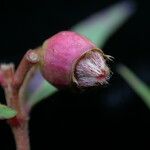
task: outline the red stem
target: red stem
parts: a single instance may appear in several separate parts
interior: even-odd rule
[[[11,128],[13,132],[16,143],[16,149],[19,150],[30,150],[29,136],[28,133],[28,121],[27,121],[23,123],[17,127],[13,126]]]
[[[33,50],[29,50],[25,55],[19,65],[16,71],[16,74],[14,71],[14,65],[10,64],[5,64],[0,66],[0,83],[3,87],[5,92],[6,100],[8,105],[13,108],[17,111],[17,116],[12,119],[8,120],[8,122],[13,132],[16,143],[16,149],[19,150],[30,150],[29,138],[28,131],[28,112],[26,112],[23,101],[22,97],[24,90],[19,90],[24,87],[23,85],[24,81],[26,78],[28,73],[31,69],[36,64],[39,62],[39,56],[38,51]]]
[[[14,87],[12,87],[16,89],[17,90],[21,88],[19,87],[21,87],[23,83],[25,78],[26,78],[26,76],[30,69],[38,63],[40,58],[39,57],[38,51],[33,50],[29,50],[24,56],[19,65],[15,73],[13,84]]]

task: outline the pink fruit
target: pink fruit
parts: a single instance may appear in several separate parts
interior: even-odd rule
[[[71,85],[73,83],[80,87],[86,87],[95,86],[100,83],[101,84],[106,83],[110,73],[109,69],[106,64],[105,59],[108,58],[100,49],[96,48],[95,44],[93,44],[90,40],[79,34],[74,32],[68,31],[64,31],[59,33],[58,33],[51,37],[45,41],[42,47],[42,53],[41,70],[44,77],[47,80],[54,85],[58,87],[63,87]]]

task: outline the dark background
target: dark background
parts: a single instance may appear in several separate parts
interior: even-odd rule
[[[75,93],[69,90],[70,89],[60,91],[36,106],[31,113],[30,128],[31,146],[32,150],[66,149],[85,149],[89,148],[94,150],[99,149],[107,149],[109,145],[111,149],[117,147],[121,149],[125,147],[130,148],[132,145],[134,149],[141,146],[142,149],[148,145],[150,132],[150,112],[143,102],[132,90],[126,83],[115,71],[115,67],[117,63],[122,62],[128,66],[144,81],[150,85],[150,66],[149,52],[150,48],[149,41],[150,29],[149,10],[150,2],[147,0],[136,0],[138,8],[134,16],[115,33],[107,42],[104,48],[104,51],[114,56],[116,61],[111,65],[114,74],[110,81],[110,83],[107,87],[90,90],[80,93]],[[17,65],[26,51],[30,48],[34,48],[42,44],[42,42],[50,36],[62,30],[67,30],[76,23],[93,13],[119,1],[115,0],[65,0],[34,0],[18,1],[4,0],[0,0],[0,62],[13,62]],[[10,130],[5,121],[0,121],[0,150],[11,150],[15,149],[13,138]],[[1,98],[0,101],[4,103],[4,96],[1,88],[0,94]]]

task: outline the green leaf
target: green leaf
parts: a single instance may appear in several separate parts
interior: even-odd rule
[[[148,107],[150,110],[150,88],[141,80],[133,73],[130,69],[123,65],[119,65],[117,68],[118,73],[122,76],[125,80],[137,94],[138,95],[139,95]]]
[[[38,103],[45,98],[51,95],[58,90],[56,89],[58,88],[56,88],[49,83],[45,80],[43,79],[42,83],[41,84],[38,88],[30,97],[28,103],[27,101],[29,107],[33,106]]]
[[[14,117],[15,115],[16,117],[16,113],[17,114],[15,110],[11,109],[12,108],[5,106],[7,105],[0,104],[0,119],[9,119]]]
[[[94,43],[102,48],[111,35],[134,13],[135,8],[135,4],[133,2],[125,1],[120,3],[119,3],[110,7],[91,16],[85,20],[72,27],[72,31],[73,30],[81,34],[86,36],[94,42]]]

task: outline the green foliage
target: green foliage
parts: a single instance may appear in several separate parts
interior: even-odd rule
[[[137,96],[138,94],[149,108],[150,108],[150,88],[141,80],[133,73],[130,69],[123,65],[119,65],[117,68],[118,73],[122,76],[125,80],[132,88],[137,94]]]
[[[128,18],[133,14],[135,9],[134,5],[136,5],[132,2],[128,2],[130,1],[126,2],[122,2],[112,6],[91,16],[85,20],[72,27],[72,31],[73,30],[81,34],[86,36],[94,42],[95,42],[95,44],[100,46],[100,48],[102,48],[107,40],[111,37],[114,32],[123,25]]]
[[[38,88],[30,97],[28,103],[29,106],[32,106],[36,104],[45,98],[51,95],[57,91],[57,88],[56,88],[49,83],[45,80],[43,79],[42,83]]]
[[[7,105],[0,104],[0,119],[9,119],[14,117],[15,115],[16,117],[17,112],[9,107],[5,106]]]

